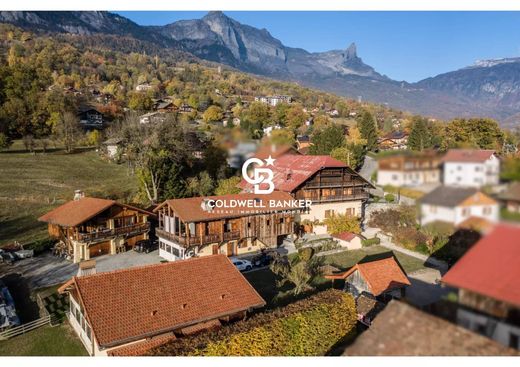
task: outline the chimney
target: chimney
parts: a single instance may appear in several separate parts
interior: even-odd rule
[[[74,193],[74,200],[76,201],[81,199],[85,197],[85,195],[83,191],[81,190],[75,190]]]

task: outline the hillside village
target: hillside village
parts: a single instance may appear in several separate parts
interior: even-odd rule
[[[76,156],[76,164],[95,165],[105,175],[87,184],[83,167],[71,177],[55,178],[52,169],[30,168],[46,186],[42,190],[30,179],[26,193],[1,197],[0,225],[17,227],[17,231],[0,231],[0,355],[17,353],[15,342],[31,349],[43,341],[67,345],[55,354],[100,356],[289,355],[518,355],[520,348],[519,249],[516,238],[520,235],[520,164],[518,131],[503,130],[494,120],[476,118],[442,121],[267,79],[261,79],[212,63],[145,53],[114,51],[104,39],[66,35],[55,40],[3,24],[2,41],[0,128],[0,174],[26,175],[29,160],[51,159],[53,163]],[[14,213],[17,204],[31,209],[23,220]],[[253,182],[262,168],[270,173]],[[301,325],[296,337],[289,324]],[[432,344],[430,335],[445,335]],[[111,184],[110,192],[104,189],[105,180]],[[98,42],[86,52],[85,44]],[[133,186],[127,193],[122,183]],[[252,160],[249,172],[243,165]]]

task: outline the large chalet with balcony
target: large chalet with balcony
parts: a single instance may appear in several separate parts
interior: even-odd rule
[[[276,158],[273,166],[268,166],[273,172],[273,181],[275,189],[288,193],[295,199],[313,201],[296,219],[301,223],[306,221],[312,223],[314,233],[326,233],[326,228],[323,224],[324,219],[335,214],[348,214],[362,218],[364,214],[364,204],[369,198],[368,189],[375,187],[344,163],[328,156],[311,156],[288,154]],[[253,187],[244,180],[241,184],[241,188],[246,192],[253,192]],[[261,188],[266,188],[261,184]]]
[[[221,254],[232,256],[255,251],[266,248],[275,248],[282,243],[287,236],[294,233],[295,216],[301,206],[294,204],[294,200],[288,193],[276,191],[268,195],[242,194],[202,197],[167,200],[154,210],[158,215],[158,227],[155,234],[159,237],[159,253],[161,257],[171,261],[198,256]]]
[[[117,203],[116,201],[89,197],[84,197],[82,193],[76,193],[74,200],[68,202],[58,207],[39,218],[39,221],[48,223],[48,232],[51,237],[60,240],[58,247],[76,263],[94,257],[107,254],[115,254],[132,248],[138,240],[147,239],[150,228],[148,217],[154,214],[129,205]]]

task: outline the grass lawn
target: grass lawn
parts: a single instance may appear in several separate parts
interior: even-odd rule
[[[361,261],[369,261],[384,258],[394,254],[405,271],[409,273],[419,270],[425,267],[423,261],[417,259],[399,252],[394,252],[381,246],[375,245],[358,250],[352,250],[326,256],[323,257],[324,264],[330,264],[342,270],[346,270]],[[296,298],[290,294],[291,286],[286,284],[282,289],[277,289],[275,276],[268,268],[246,273],[244,275],[251,284],[264,299],[268,303],[268,307],[276,307],[288,302],[294,301]],[[314,282],[313,286],[318,290],[327,288],[331,286],[331,282],[323,278],[319,278]]]
[[[77,153],[67,154],[60,150],[44,153],[31,154],[23,151],[18,141],[8,150],[0,153],[0,246],[17,240],[24,244],[46,238],[46,225],[37,221],[38,217],[53,208],[73,198],[74,189],[82,189],[87,195],[126,200],[131,200],[137,191],[137,180],[128,174],[126,166],[107,162],[100,158],[97,152],[90,150],[84,150]]]
[[[520,222],[520,213],[516,213],[508,211],[506,208],[502,208],[501,211],[500,215],[502,220],[509,221]]]
[[[87,356],[87,353],[83,345],[66,321],[58,326],[52,327],[48,325],[13,338],[6,341],[0,341],[0,356]]]

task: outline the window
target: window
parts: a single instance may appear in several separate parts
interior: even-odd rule
[[[437,207],[432,205],[431,207],[430,205],[430,212],[432,213],[436,213],[437,211]]]
[[[458,165],[460,166],[457,166],[457,170],[460,171],[462,171],[462,166]]]
[[[334,210],[325,210],[325,218],[329,218],[333,216],[334,216]]]
[[[395,181],[399,180],[398,179],[398,176],[395,174],[392,175],[392,180]]]
[[[470,215],[470,209],[468,208],[463,208],[462,211],[462,216],[465,217],[466,217]]]
[[[492,208],[490,207],[484,207],[483,210],[483,214],[486,215],[490,215],[492,212]]]
[[[284,223],[284,218],[283,217],[279,219],[279,223],[282,224]]]
[[[269,226],[270,224],[270,219],[267,219],[266,221],[266,225]]]

